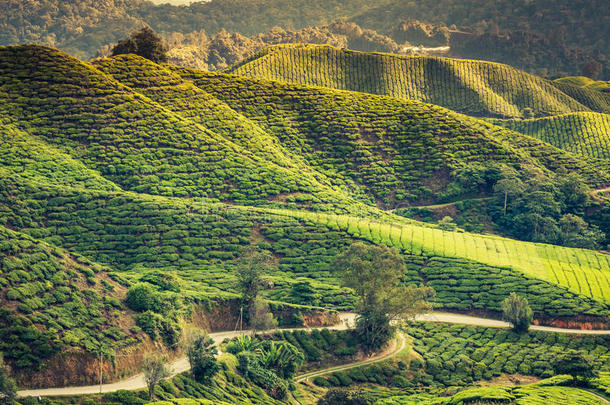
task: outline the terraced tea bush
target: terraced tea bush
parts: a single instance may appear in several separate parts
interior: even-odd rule
[[[422,101],[443,106],[472,116],[521,117],[525,108],[531,108],[536,116],[543,116],[590,110],[605,112],[609,110],[596,110],[597,105],[591,104],[584,105],[585,99],[577,100],[562,92],[551,82],[517,70],[509,66],[490,62],[429,57],[413,57],[378,53],[370,54],[334,48],[326,45],[298,45],[284,44],[267,48],[231,68],[230,72],[237,75],[375,94]],[[520,86],[506,85],[520,82]]]
[[[542,118],[521,120],[491,120],[495,124],[534,137],[564,150],[587,157],[606,159],[610,158],[610,117],[606,114],[590,112],[581,112]]]
[[[503,164],[520,167],[518,162],[534,163],[543,170],[560,171],[562,166],[569,171],[579,171],[587,181],[596,182],[591,175],[596,164],[577,162],[575,157],[541,142],[443,109],[419,102],[300,86],[182,69],[173,69],[187,79],[193,80],[197,87],[216,97],[275,137],[286,152],[305,158],[308,164],[354,194],[363,194],[372,196],[385,207],[405,206],[415,201],[438,199],[457,172],[466,166],[475,164],[496,165]],[[507,149],[505,142],[516,145],[516,149]],[[292,101],[296,96],[298,105]],[[246,86],[249,92],[241,91]]]
[[[404,331],[415,338],[413,346],[416,351],[421,354],[426,363],[426,372],[443,385],[461,385],[484,379],[490,379],[501,374],[519,374],[547,377],[554,375],[553,360],[569,349],[577,351],[590,359],[597,371],[608,371],[610,357],[608,336],[596,336],[576,335],[531,331],[527,334],[519,334],[507,329],[485,328],[479,327],[423,323],[407,327]]]
[[[6,359],[18,373],[38,371],[43,368],[53,356],[64,350],[71,350],[77,353],[96,354],[102,344],[112,351],[136,344],[140,337],[127,330],[129,319],[122,304],[116,297],[123,294],[122,287],[108,278],[107,269],[92,263],[86,258],[70,254],[64,250],[36,240],[29,236],[0,226],[0,288],[2,292],[3,307],[0,311],[0,348]]]

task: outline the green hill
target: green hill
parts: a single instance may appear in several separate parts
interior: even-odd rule
[[[447,188],[454,172],[469,163],[501,163],[515,166],[532,165],[547,173],[559,170],[578,172],[595,187],[610,181],[606,172],[542,143],[438,107],[416,102],[362,94],[319,89],[189,71],[171,71],[140,58],[122,57],[86,64],[57,51],[35,47],[1,48],[0,70],[3,89],[3,110],[16,127],[39,139],[124,189],[136,192],[187,198],[198,197],[241,204],[288,204],[321,210],[340,209],[346,212],[380,214],[368,205],[373,202],[391,207],[404,202],[435,199]],[[249,88],[243,92],[236,83]]]
[[[335,256],[356,240],[390,245],[400,251],[409,267],[405,282],[434,286],[437,294],[433,301],[438,308],[499,313],[501,300],[514,291],[527,297],[539,320],[550,322],[569,319],[606,324],[610,318],[608,256],[593,251],[522,242],[494,236],[444,230],[394,215],[382,208],[440,198],[461,170],[476,165],[503,165],[517,170],[528,168],[542,176],[557,172],[576,172],[593,187],[610,183],[610,175],[595,164],[536,139],[440,107],[418,101],[161,66],[132,55],[86,63],[49,48],[24,46],[0,49],[0,235],[4,235],[0,280],[4,312],[0,330],[11,335],[2,351],[22,376],[31,364],[21,362],[32,331],[19,329],[34,325],[50,347],[32,381],[45,385],[56,369],[55,357],[75,353],[95,354],[103,341],[110,352],[128,351],[119,344],[134,344],[146,334],[171,348],[164,334],[177,335],[179,322],[191,320],[191,310],[236,298],[236,261],[250,247],[272,252],[278,267],[268,274],[271,287],[263,293],[276,308],[309,303],[330,309],[352,309],[353,295],[341,287],[331,264]],[[120,302],[127,287],[146,282],[171,310],[162,313],[131,315]],[[309,282],[316,292],[317,302],[300,302],[292,288],[298,282]],[[64,372],[76,381],[93,379],[76,367]],[[160,274],[171,278],[175,290],[163,291]],[[71,270],[77,275],[63,283],[55,273]],[[63,319],[72,310],[82,329]],[[56,291],[66,292],[65,301],[53,301]],[[120,372],[134,365],[118,362]],[[159,323],[150,328],[142,319]],[[52,270],[38,272],[39,265]]]
[[[7,360],[12,361],[21,380],[31,386],[53,383],[83,384],[96,377],[95,371],[87,370],[80,374],[61,373],[66,367],[66,362],[75,363],[89,361],[103,344],[108,350],[119,350],[140,343],[142,336],[129,330],[133,322],[123,306],[125,288],[109,277],[108,268],[93,263],[85,257],[72,254],[57,246],[39,241],[26,234],[12,231],[0,225],[0,304],[0,349]],[[63,382],[56,377],[58,372],[64,376]]]
[[[567,84],[582,88],[604,92],[610,92],[610,82],[606,81],[598,80],[597,81],[587,77],[581,76],[571,76],[569,77],[564,77],[554,80],[554,82],[562,84]]]
[[[538,139],[564,150],[586,157],[606,159],[610,159],[610,115],[597,113],[574,113],[536,119],[516,120],[492,120],[493,123]]]
[[[218,74],[181,70],[185,78],[192,79],[195,85],[226,103],[233,109],[256,123],[267,132],[274,135],[285,149],[306,159],[307,164],[331,178],[340,176],[353,190],[371,195],[386,208],[419,200],[434,198],[441,194],[451,180],[453,173],[468,164],[497,162],[512,165],[532,165],[545,172],[567,171],[580,173],[592,183],[605,182],[606,175],[591,164],[541,142],[460,114],[421,102],[349,92],[345,92]]]
[[[184,197],[202,197],[222,201],[228,200],[245,203],[260,203],[283,194],[301,196],[301,203],[326,204],[333,200],[337,206],[346,206],[354,202],[349,197],[323,183],[326,179],[316,177],[299,167],[282,160],[279,165],[268,159],[269,153],[262,157],[211,130],[200,123],[178,114],[115,80],[89,65],[60,52],[46,48],[25,46],[0,48],[0,71],[4,112],[32,134],[82,162],[122,188],[138,192]],[[213,102],[207,108],[214,108]]]
[[[229,69],[230,73],[238,75],[376,94],[418,100],[438,105],[473,116],[512,117],[523,117],[525,109],[531,109],[536,116],[543,116],[585,111],[609,112],[608,108],[589,102],[583,97],[578,100],[561,91],[551,82],[499,63],[430,57],[413,57],[385,54],[355,52],[321,45],[278,45],[264,50]],[[609,97],[602,93],[594,92],[605,101]],[[578,89],[586,93],[586,89]]]

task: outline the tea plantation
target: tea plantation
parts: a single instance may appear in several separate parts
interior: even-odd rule
[[[470,164],[502,164],[517,167],[533,165],[544,172],[579,172],[594,188],[608,177],[604,165],[574,156],[543,142],[434,106],[415,101],[300,86],[182,69],[180,73],[198,87],[220,99],[273,135],[284,148],[306,160],[307,164],[331,178],[340,177],[339,184],[354,193],[365,193],[372,196],[385,207],[394,207],[438,198],[446,190],[450,175]]]
[[[72,355],[79,356],[82,351],[90,354],[98,352],[102,346],[109,350],[117,350],[137,343],[144,337],[129,330],[129,319],[122,301],[125,288],[111,279],[106,268],[92,262],[83,256],[71,254],[59,247],[42,242],[22,233],[14,232],[0,225],[0,290],[2,307],[0,311],[0,348],[6,359],[12,362],[17,370],[38,371],[46,367],[57,368],[57,364],[48,364],[47,360],[61,352],[64,359]],[[96,374],[92,373],[72,382],[83,383]],[[29,384],[39,384],[30,374]],[[44,382],[45,369],[39,379]]]
[[[582,322],[597,326],[610,324],[610,256],[599,251],[523,241],[412,220],[398,215],[395,209],[465,199],[489,200],[504,173],[513,173],[520,182],[538,181],[544,193],[560,195],[561,178],[573,173],[584,190],[608,187],[610,176],[606,142],[608,122],[602,96],[589,89],[567,88],[498,64],[358,53],[325,47],[276,46],[222,74],[159,65],[132,54],[85,62],[53,49],[31,45],[0,48],[0,349],[19,381],[38,386],[95,383],[95,358],[101,350],[107,379],[133,373],[144,349],[175,354],[180,333],[192,324],[212,324],[203,317],[217,314],[225,327],[238,319],[238,262],[249,249],[268,252],[272,258],[262,294],[273,310],[286,309],[296,325],[301,312],[314,309],[353,310],[355,295],[341,284],[332,260],[356,240],[396,248],[407,265],[403,283],[434,287],[433,307],[500,317],[502,300],[513,292],[527,298],[539,323]],[[463,387],[508,373],[550,378],[549,360],[569,347],[595,359],[600,392],[607,388],[608,338],[531,333],[521,336],[505,330],[414,324],[405,329],[423,362],[417,372],[397,365],[329,377],[324,386],[351,386],[354,382],[385,387],[384,401],[412,401],[397,395],[425,384],[441,389]],[[277,397],[246,378],[236,357],[224,353],[219,374],[206,385],[182,374],[157,386],[157,397],[167,403],[280,403]],[[266,339],[284,340],[304,353],[304,370],[353,359],[359,346],[349,332],[280,332]],[[576,403],[588,393],[559,386],[518,386],[493,391],[517,401],[563,396]],[[95,398],[103,403],[146,404],[143,393],[118,392]],[[495,393],[454,391],[440,398],[432,392],[431,401],[462,401],[466,394],[485,402]],[[136,285],[151,298],[143,307],[127,306],[126,292]],[[584,213],[604,212],[599,200],[573,203]],[[509,118],[490,123],[471,116]],[[320,397],[325,389],[313,386],[311,395]],[[610,233],[600,218],[600,233]],[[521,119],[532,112],[537,118]]]
[[[593,113],[573,113],[544,118],[520,120],[492,120],[493,123],[542,140],[557,147],[576,154],[587,157],[606,159],[610,159],[610,119],[607,114]]]
[[[522,117],[527,110],[537,116],[545,116],[584,111],[594,111],[608,113],[608,95],[594,90],[579,88],[566,84],[558,84],[530,75],[503,64],[478,61],[428,57],[411,57],[388,54],[374,54],[338,49],[329,45],[279,45],[267,48],[227,70],[237,75],[369,93],[417,100],[443,106],[456,111],[475,116],[506,117]],[[561,88],[567,88],[580,96],[570,96]]]

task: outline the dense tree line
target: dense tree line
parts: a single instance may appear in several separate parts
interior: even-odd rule
[[[172,62],[193,67],[216,69],[232,63],[267,45],[288,42],[324,43],[334,45],[347,42],[348,47],[359,50],[398,52],[409,48],[410,44],[431,46],[452,45],[450,56],[499,61],[533,72],[547,74],[566,72],[573,75],[592,71],[584,68],[592,62],[598,64],[600,77],[610,74],[607,56],[608,45],[603,22],[596,24],[596,11],[603,5],[539,2],[502,2],[491,7],[476,0],[456,4],[445,2],[431,4],[419,1],[406,3],[388,0],[372,5],[362,0],[323,0],[294,2],[283,0],[265,0],[196,2],[188,6],[157,5],[141,0],[119,0],[62,2],[57,0],[23,2],[16,0],[1,0],[2,8],[8,11],[0,16],[0,44],[37,43],[56,47],[81,57],[87,57],[108,52],[112,44],[133,30],[148,25],[163,35],[173,52]],[[347,18],[351,27],[336,27],[336,18]],[[425,22],[409,21],[413,17]]]

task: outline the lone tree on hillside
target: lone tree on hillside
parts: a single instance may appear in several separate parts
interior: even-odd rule
[[[525,332],[528,330],[533,318],[533,312],[528,303],[527,299],[516,294],[513,291],[502,303],[503,319],[512,324],[515,331],[519,333]]]
[[[149,398],[152,400],[154,395],[154,387],[160,382],[171,375],[171,371],[167,365],[167,356],[149,356],[144,358],[143,369],[144,376],[148,389]]]
[[[17,388],[16,383],[10,375],[10,370],[9,366],[5,364],[2,353],[0,351],[0,402],[5,403],[11,403],[15,400],[16,396]]]
[[[198,332],[185,339],[185,351],[187,355],[191,369],[191,372],[195,380],[201,383],[209,382],[216,374],[220,368],[216,360],[216,356],[218,352],[213,340],[207,334]]]
[[[161,37],[148,27],[143,27],[142,29],[132,32],[129,37],[119,40],[112,50],[112,55],[114,56],[122,54],[136,54],[157,63],[168,61],[167,50],[163,44]]]
[[[241,257],[237,263],[237,267],[238,289],[241,293],[241,307],[246,309],[246,315],[252,327],[259,330],[273,327],[273,315],[269,312],[268,305],[258,296],[266,283],[264,274],[269,272],[273,267],[273,257],[269,252],[265,251],[249,250]]]
[[[334,268],[341,273],[342,286],[352,288],[356,295],[356,302],[355,309],[359,316],[356,322],[356,331],[365,348],[371,351],[378,349],[390,339],[394,331],[391,322],[396,320],[412,318],[416,315],[430,310],[431,306],[426,300],[434,295],[434,290],[429,287],[405,286],[402,281],[406,271],[405,263],[397,251],[384,246],[367,245],[358,242],[351,245],[347,250],[336,257],[334,261]]]

